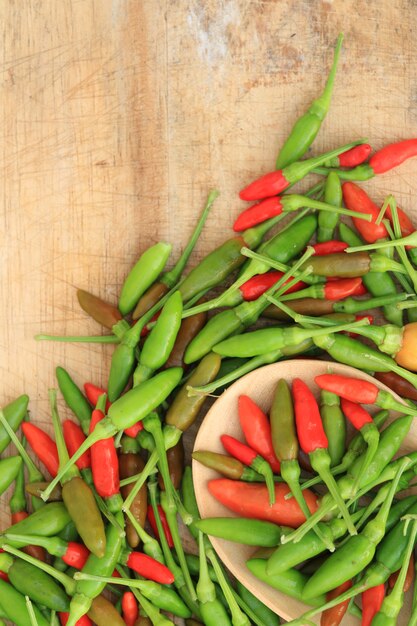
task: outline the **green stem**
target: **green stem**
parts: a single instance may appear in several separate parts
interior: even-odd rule
[[[5,417],[3,411],[0,410],[0,422],[3,427],[6,431],[26,466],[28,471],[29,482],[41,482],[45,479],[32,460],[29,456],[24,447],[13,430],[8,422]]]
[[[50,404],[55,440],[57,446],[59,461],[59,469],[61,472],[63,467],[69,460],[69,454],[65,442],[57,407],[57,393],[55,389],[49,389],[48,393]],[[61,478],[61,482],[67,482],[73,478],[80,475],[77,467],[74,463]]]
[[[417,290],[417,272],[409,260],[404,246],[398,246],[397,249],[400,259],[407,272],[407,273],[413,284],[415,292]],[[388,196],[387,200],[390,206],[393,223],[394,231],[397,242],[401,237],[401,228],[398,216],[397,205],[394,196]],[[391,231],[389,222],[384,220],[384,224],[385,224],[389,233]]]
[[[31,626],[39,626],[39,624],[34,611],[32,603],[28,595],[25,596],[26,605],[30,620],[31,624]]]
[[[147,461],[143,470],[137,475],[138,477],[137,481],[134,487],[124,502],[122,509],[124,513],[125,512],[130,509],[133,502],[139,491],[151,474],[155,472],[157,466],[158,460],[158,454],[156,450],[154,450],[149,457]]]
[[[41,341],[50,341],[72,343],[90,343],[111,344],[115,344],[120,343],[120,339],[114,335],[90,336],[59,336],[44,334],[38,334],[34,336],[34,340]]]

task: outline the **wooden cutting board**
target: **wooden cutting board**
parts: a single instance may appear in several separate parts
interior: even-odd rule
[[[236,192],[251,179],[274,167],[275,155],[296,118],[321,91],[332,59],[332,50],[340,30],[346,34],[331,110],[315,143],[315,154],[356,138],[368,137],[373,146],[417,135],[417,70],[414,35],[417,25],[416,3],[411,0],[392,1],[343,0],[286,2],[270,0],[59,0],[4,0],[0,4],[0,20],[3,26],[1,98],[3,191],[1,199],[0,330],[0,405],[25,392],[30,395],[31,419],[49,429],[47,389],[55,385],[54,367],[63,364],[80,385],[86,380],[105,385],[112,348],[106,347],[34,342],[33,336],[41,331],[56,334],[99,334],[103,331],[78,308],[74,290],[81,286],[115,303],[121,283],[137,257],[150,244],[162,239],[174,243],[174,260],[183,247],[210,188],[217,187],[221,192],[193,257],[193,263],[230,235],[231,222],[243,205]],[[416,160],[365,185],[378,203],[391,191],[408,213],[414,210]],[[3,525],[7,523],[6,497],[2,498]],[[71,413],[60,403],[62,418]]]

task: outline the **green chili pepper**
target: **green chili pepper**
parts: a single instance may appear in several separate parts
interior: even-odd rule
[[[25,481],[24,468],[23,464],[21,464],[15,480],[14,488],[13,493],[9,501],[9,505],[10,511],[12,515],[21,512],[26,511]]]
[[[323,176],[327,176],[333,172],[337,173],[340,179],[346,181],[367,181],[375,176],[375,172],[369,164],[365,163],[350,169],[344,169],[321,167],[321,166],[314,169],[314,173]]]
[[[134,385],[137,385],[149,378],[155,371],[163,366],[167,360],[171,352],[181,325],[181,317],[183,308],[181,295],[178,291],[173,293],[164,306],[155,324],[145,342],[139,357],[139,363],[134,374]],[[110,386],[111,377],[109,377],[109,384]]]
[[[157,278],[165,266],[172,249],[170,244],[163,242],[159,242],[145,251],[131,270],[125,280],[122,287],[119,299],[119,309],[122,315],[126,315],[133,310],[139,299]]]
[[[202,533],[199,534],[200,575],[198,583],[196,588],[197,592],[197,596],[200,604],[200,610],[203,621],[206,626],[231,626],[231,623],[224,607],[216,597],[216,593],[214,584],[210,579],[208,572],[204,542]]]
[[[340,408],[340,398],[335,394],[321,390],[321,402],[320,411],[325,432],[329,443],[328,450],[331,460],[331,466],[332,468],[340,464],[343,458],[345,452],[346,436],[346,422],[343,414]]]
[[[382,272],[393,271],[402,274],[407,273],[401,264],[380,254],[374,253],[369,254],[365,252],[352,252],[349,256],[344,252],[320,256],[315,256],[308,260],[307,265],[312,268],[313,274],[321,276],[344,278],[365,276],[370,272]]]
[[[28,596],[31,600],[52,610],[61,611],[67,611],[69,607],[69,600],[64,590],[55,581],[50,575],[33,565],[20,559],[11,560],[10,567],[6,567],[3,571],[7,571],[11,584],[21,593]]]
[[[388,272],[370,272],[363,276],[363,282],[366,288],[372,295],[376,297],[394,295],[397,291],[395,284],[393,280]],[[359,235],[346,225],[341,223],[339,227],[340,238],[350,246],[357,246],[362,244],[363,242]],[[396,308],[394,304],[383,306],[384,317],[389,321],[398,326],[402,326],[402,311]]]
[[[137,319],[141,317],[153,307],[155,303],[169,291],[179,280],[188,262],[190,256],[193,251],[204,226],[207,218],[214,202],[219,195],[218,190],[212,190],[209,194],[205,207],[189,240],[175,266],[169,271],[165,273],[160,277],[159,281],[150,286],[148,290],[142,295],[138,302],[132,315],[133,319]]]
[[[12,532],[18,534],[32,534],[47,537],[59,534],[71,521],[70,516],[65,506],[62,502],[54,502],[46,505],[23,520],[15,524],[8,528],[8,532]],[[13,546],[20,547],[26,544],[18,544],[11,542]]]
[[[261,621],[266,626],[279,626],[280,622],[278,615],[264,604],[241,583],[237,579],[236,584],[237,591],[239,595]]]
[[[56,375],[59,387],[66,403],[76,416],[80,423],[85,434],[88,434],[92,411],[91,407],[88,401],[65,369],[61,367],[56,367]]]
[[[340,179],[336,172],[330,172],[326,179],[324,190],[324,202],[338,207],[342,206],[342,198],[343,200],[342,189]],[[332,239],[334,231],[339,221],[339,216],[337,213],[323,212],[319,212],[318,221],[319,229],[318,227],[317,242],[324,242]]]
[[[295,124],[279,153],[276,163],[276,169],[281,169],[301,158],[306,152],[314,140],[329,109],[338,62],[344,35],[340,34],[338,38],[334,54],[333,63],[324,90],[318,99],[313,101],[306,113],[301,116]]]
[[[7,405],[2,410],[3,414],[13,431],[17,430],[27,414],[27,410],[29,399],[28,395],[22,395]],[[10,436],[4,429],[0,429],[0,454],[4,451],[10,442]]]
[[[4,493],[16,478],[18,476],[20,469],[22,465],[22,460],[20,456],[13,456],[0,460],[0,495]]]
[[[30,617],[27,610],[25,596],[15,589],[11,585],[0,579],[0,602],[6,613],[8,619],[9,619],[19,626],[32,626]],[[37,607],[34,607],[35,615],[39,626],[50,626],[48,619],[47,621]]]
[[[206,518],[195,522],[196,528],[206,534],[225,539],[246,545],[263,546],[268,547],[278,545],[280,541],[281,531],[280,527],[275,524],[269,522],[253,519],[226,517],[224,518],[221,517],[217,518]]]

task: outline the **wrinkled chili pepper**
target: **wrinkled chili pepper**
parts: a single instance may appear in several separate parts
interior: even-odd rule
[[[343,618],[347,611],[350,600],[346,600],[338,605],[330,609],[325,610],[322,614],[320,622],[320,626],[339,626]],[[347,581],[333,590],[327,593],[326,597],[326,601],[329,601],[340,596],[343,593],[352,587],[352,581]]]
[[[329,109],[338,62],[343,39],[343,35],[340,34],[336,44],[332,66],[326,82],[325,87],[321,95],[313,101],[307,111],[297,120],[284,144],[280,150],[276,163],[276,168],[279,169],[285,167],[301,158],[306,152],[314,140]]]
[[[258,454],[250,447],[242,443],[233,437],[224,434],[220,438],[223,446],[228,453],[253,469],[264,476],[268,491],[271,507],[275,501],[275,488],[272,469],[268,461]]]
[[[248,445],[267,461],[275,474],[280,472],[280,463],[275,453],[273,446],[271,432],[271,425],[266,415],[250,397],[246,395],[240,395],[238,399],[238,408],[239,422]]]

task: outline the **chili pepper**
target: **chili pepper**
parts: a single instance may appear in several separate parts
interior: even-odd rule
[[[295,300],[299,298],[311,297],[333,301],[340,300],[352,295],[356,295],[362,284],[362,279],[358,277],[356,278],[344,278],[328,282],[324,284],[311,285],[308,287],[302,290],[292,294],[282,296],[280,300],[284,301]]]
[[[320,247],[321,242],[326,242],[332,239],[336,227],[339,221],[339,215],[335,213],[320,211],[318,218],[318,227],[317,239]],[[336,172],[330,172],[326,179],[324,190],[324,202],[337,207],[342,207],[342,191],[340,179]],[[343,250],[333,250],[333,252],[342,252]],[[325,247],[324,250],[329,250],[329,248]],[[334,247],[330,245],[330,250]]]
[[[170,548],[174,547],[173,539],[167,522],[166,517],[161,505],[158,505],[158,509],[164,531],[165,536],[167,541]],[[148,504],[147,517],[149,522],[154,533],[157,538],[159,538],[159,534],[157,529],[155,517],[152,507]]]
[[[172,483],[175,489],[178,489],[181,483],[182,476],[184,464],[184,448],[182,439],[180,439],[176,445],[171,448],[166,452],[169,470],[170,475]],[[164,483],[163,478],[161,473],[159,473],[158,480],[159,485],[160,489],[164,489]]]
[[[117,307],[113,306],[94,295],[84,290],[78,289],[77,294],[78,301],[82,309],[96,321],[105,327],[111,330],[115,324],[122,320],[122,316]]]
[[[301,600],[303,589],[309,579],[296,569],[289,569],[273,576],[266,574],[266,560],[258,558],[251,558],[245,563],[249,570],[259,579],[268,584],[275,589],[299,600]],[[311,605],[322,605],[324,596],[313,599],[309,599],[308,602]]]
[[[403,592],[406,593],[410,588],[413,583],[414,577],[414,557],[412,553],[410,560],[408,568],[404,583]],[[401,570],[397,570],[396,572],[391,575],[388,581],[388,585],[391,590],[394,587],[396,582],[398,579]]]
[[[128,556],[122,555],[122,561],[130,568],[140,575],[149,580],[163,584],[170,584],[174,582],[174,577],[171,572],[164,564],[160,563],[150,556],[139,552],[129,552]]]
[[[265,626],[279,626],[279,619],[276,613],[264,604],[241,583],[237,579],[236,584],[237,591],[239,595]]]
[[[340,400],[338,396],[330,392],[322,391],[321,394],[320,412],[322,419],[324,430],[328,440],[328,450],[331,460],[331,467],[333,468],[341,463],[345,452],[346,432],[346,425],[343,413],[340,408]]]
[[[408,414],[414,414],[414,410],[410,407],[397,401],[387,392],[383,390],[379,390],[377,386],[370,382],[359,379],[333,374],[324,374],[315,377],[315,382],[320,388],[335,393],[344,399],[365,404],[376,404],[384,408],[396,410]]]
[[[152,623],[149,618],[142,615],[139,615],[139,616],[134,625],[135,626],[152,626]],[[190,620],[185,620],[187,625],[188,626],[187,622],[190,621]],[[191,620],[192,622],[193,621],[195,620]]]
[[[144,344],[139,357],[139,362],[134,374],[134,385],[138,384],[149,378],[158,369],[164,365],[168,358],[173,348],[181,323],[181,317],[183,308],[181,294],[177,291],[170,297],[164,306],[159,317]],[[109,390],[112,386],[112,371],[109,378]]]
[[[95,554],[91,553],[82,571],[87,574],[93,574],[101,576],[110,576],[116,566],[120,553],[124,534],[121,529],[123,526],[123,517],[121,511],[115,514],[118,523],[121,527],[110,524],[106,528],[105,550],[99,558]],[[79,618],[89,611],[93,599],[95,598],[103,591],[105,584],[98,582],[87,580],[77,580],[75,591],[70,604],[70,618],[68,622],[68,626],[74,626]]]
[[[87,381],[84,385],[84,390],[87,398],[90,403],[94,407],[96,407],[97,403],[101,395],[108,393],[106,390],[93,384]],[[105,411],[107,413],[111,405],[111,403],[107,397]]]
[[[49,482],[36,482],[34,483],[30,483],[25,486],[25,491],[32,496],[36,496],[37,499],[40,499],[42,492],[49,486]],[[59,484],[53,491],[49,497],[49,501],[62,501],[62,492],[61,487]]]
[[[292,386],[292,390],[294,401],[295,420],[298,438],[302,450],[309,455],[313,469],[319,474],[326,485],[346,522],[348,530],[351,535],[356,535],[356,530],[346,506],[339,492],[335,481],[330,471],[330,465],[331,461],[328,451],[328,441],[324,431],[317,402],[313,394],[304,382],[298,378],[294,378]]]
[[[107,499],[109,508],[112,511],[121,505],[119,470],[119,466],[117,454],[113,438],[111,437],[99,441],[91,446],[91,463],[94,486],[98,494],[102,497]],[[90,433],[92,433],[99,422],[104,419],[104,412],[106,401],[106,397],[104,394],[99,400],[95,409],[92,414],[90,425]]]
[[[191,235],[191,236],[175,266],[168,272],[164,273],[157,282],[152,284],[149,288],[140,298],[133,312],[133,319],[137,319],[141,317],[152,308],[155,303],[173,287],[177,284],[192,253],[201,233],[213,204],[220,193],[216,190],[212,190],[209,194],[205,207]]]
[[[16,431],[26,416],[29,399],[28,395],[22,395],[1,409],[3,414],[13,431]],[[0,454],[4,451],[10,442],[10,436],[4,428],[0,430]]]
[[[383,583],[366,590],[362,594],[362,622],[361,626],[371,626],[374,617],[380,609],[385,595],[385,586]]]
[[[205,466],[215,470],[224,476],[233,480],[241,480],[247,482],[259,482],[265,480],[262,476],[249,467],[246,466],[238,460],[229,456],[209,451],[194,451],[192,454],[192,458]]]
[[[66,403],[76,416],[80,423],[85,434],[87,434],[91,417],[91,408],[87,400],[65,369],[61,367],[56,367],[56,375],[59,387]]]
[[[90,618],[86,615],[85,615],[79,619],[76,624],[76,626],[93,626],[93,623]],[[60,612],[59,615],[61,626],[66,626],[67,623],[69,618],[69,613],[67,612]]]
[[[286,194],[272,199],[267,198],[243,211],[238,217],[234,223],[233,228],[235,232],[241,232],[282,214],[288,212],[296,211],[303,207],[336,214],[346,215],[362,220],[369,221],[371,219],[358,211],[354,211],[316,200],[297,194]],[[266,192],[269,187],[269,183],[265,184],[262,181],[262,190]],[[254,197],[252,198],[245,198],[251,200],[258,199]],[[276,173],[274,171],[271,176],[275,177]],[[292,167],[298,165],[296,162]],[[301,163],[307,163],[306,160]]]
[[[320,622],[320,626],[339,626],[348,608],[349,600],[347,600],[332,608],[325,610],[322,614]],[[326,594],[326,601],[329,601],[337,597],[352,587],[352,581],[347,581]]]
[[[55,502],[46,505],[33,513],[27,518],[15,524],[8,529],[8,532],[12,532],[20,534],[31,534],[45,536],[51,536],[60,533],[71,520],[70,516],[65,506],[62,502]]]
[[[250,484],[224,479],[215,479],[208,482],[208,488],[211,494],[226,507],[244,517],[256,518],[295,528],[305,521],[305,517],[294,499],[285,500],[285,496],[290,492],[286,484],[281,483],[275,484],[275,503],[272,507],[269,504],[267,487],[262,484]],[[317,503],[316,498],[312,492],[305,490],[304,497],[311,512],[317,510]]]
[[[342,324],[337,326],[313,329],[296,326],[292,326],[284,328],[280,327],[276,327],[264,328],[247,333],[243,335],[233,336],[221,342],[213,347],[213,351],[224,356],[252,357],[267,352],[280,349],[286,346],[300,344],[304,339],[314,338],[344,330],[355,329],[367,324],[367,320],[361,320],[363,321],[346,324]]]
[[[403,398],[410,399],[417,402],[417,391],[414,385],[410,383],[397,374],[393,372],[375,372],[374,377],[392,390]]]
[[[374,296],[387,296],[395,294],[397,290],[394,282],[389,273],[385,272],[370,272],[363,276],[363,282],[368,291]],[[360,237],[354,231],[341,222],[339,229],[341,239],[351,246],[361,245],[363,243]],[[386,305],[383,308],[385,318],[398,326],[402,326],[402,312],[397,309],[394,305]]]
[[[65,420],[63,423],[63,431],[65,443],[70,456],[71,456],[75,453],[86,438],[81,428],[71,420]],[[80,471],[91,467],[91,456],[90,451],[87,451],[77,460],[76,465]]]
[[[388,496],[373,520],[367,524],[360,534],[352,537],[332,555],[326,561],[308,581],[303,589],[303,597],[306,599],[331,590],[334,585],[339,585],[357,575],[372,561],[378,544],[383,539],[390,507],[396,491],[400,477],[407,465],[409,459],[404,459],[397,472],[395,479],[392,481]]]
[[[364,351],[364,345],[359,341],[340,334],[332,334],[324,337],[314,337],[313,341],[319,347],[325,350],[337,361],[362,369],[370,371],[393,371],[401,375],[413,384],[416,384],[416,375],[401,367],[397,364],[395,360],[377,350],[367,346],[366,351]],[[408,413],[411,408],[405,409],[403,407],[402,412]]]
[[[163,242],[159,242],[146,250],[141,256],[129,273],[124,282],[121,291],[119,299],[119,309],[122,315],[126,315],[133,310],[140,298],[158,277],[166,264],[172,248],[170,244]]]
[[[22,425],[22,431],[30,446],[36,455],[41,461],[53,478],[57,475],[59,464],[57,448],[55,442],[50,438],[48,434],[32,423],[24,422]]]
[[[370,223],[353,218],[353,223],[365,241],[372,243],[379,239],[388,237],[388,231],[382,223],[377,224],[376,220],[379,214],[379,208],[369,197],[363,189],[351,182],[345,182],[342,186],[344,204],[350,209],[369,214],[373,217]]]
[[[313,244],[314,254],[317,255],[322,256],[330,254],[339,253],[343,252],[348,246],[348,244],[342,241],[334,240],[327,240],[320,243]]]
[[[26,606],[25,596],[22,594],[12,586],[3,580],[0,580],[0,602],[9,619],[20,626],[31,626],[31,621],[28,614]],[[36,618],[39,626],[49,626],[49,621],[47,621],[39,610],[35,605],[34,609]]]
[[[278,382],[275,392],[270,414],[271,424],[272,442],[273,448],[281,464],[281,473],[282,477],[288,485],[295,499],[306,518],[310,517],[310,511],[300,487],[300,480],[301,470],[297,459],[299,447],[295,429],[294,413],[291,395],[289,388],[285,380],[281,378]],[[335,549],[330,539],[324,536],[319,527],[316,531],[329,549]]]
[[[122,608],[123,618],[127,626],[134,626],[136,620],[139,614],[138,604],[132,592],[128,591],[123,594],[122,599]]]
[[[377,426],[375,425],[371,416],[363,407],[356,403],[342,397],[341,402],[342,410],[347,419],[351,422],[356,429],[360,431],[368,447],[367,451],[363,459],[363,463],[361,471],[357,477],[358,485],[363,474],[371,462],[376,452],[379,441],[379,432]]]
[[[192,340],[204,326],[207,320],[207,314],[203,312],[181,320],[181,325],[171,352],[165,363],[164,368],[175,367],[184,367],[184,363],[183,359],[187,347]]]
[[[200,531],[199,536],[199,547],[200,565],[199,580],[196,588],[200,611],[203,621],[206,626],[232,626],[225,608],[217,598],[214,584],[210,579],[208,572],[205,549],[202,533]]]
[[[274,472],[279,474],[280,470],[280,463],[274,451],[271,434],[271,426],[267,417],[263,412],[249,396],[245,395],[240,395],[238,399],[238,408],[239,422],[248,445],[267,461]]]
[[[409,158],[416,156],[417,152],[417,139],[408,139],[388,145],[374,153],[369,162],[369,166],[373,170],[374,174],[382,174],[399,165]]]
[[[345,167],[352,168],[362,164],[363,162],[367,160],[372,150],[371,146],[368,144],[361,144],[342,154],[336,157],[325,164],[326,167],[332,167],[336,168],[341,167]]]
[[[105,534],[103,522],[90,487],[80,477],[78,468],[73,465],[64,474],[61,481],[62,485],[62,496],[66,507],[84,543],[91,552],[98,557],[102,557],[105,552]],[[68,453],[66,449],[56,404],[56,390],[50,389],[49,394],[52,418],[59,459],[60,471],[68,459]]]
[[[312,102],[306,113],[301,116],[296,122],[280,151],[276,163],[276,168],[279,169],[285,167],[301,158],[307,151],[314,140],[329,109],[338,62],[343,39],[343,35],[339,34],[335,49],[333,63],[322,94]]]
[[[274,271],[263,274],[254,276],[239,287],[243,300],[247,301],[251,301],[255,300],[259,297],[279,280],[283,277],[283,272],[278,271]],[[301,280],[291,286],[285,293],[292,293],[301,289],[306,286]],[[286,282],[290,282],[289,278]]]
[[[369,272],[380,272],[393,271],[401,273],[406,273],[402,265],[384,256],[375,253],[369,254],[361,252],[355,252],[348,255],[345,253],[338,253],[322,256],[315,256],[309,259],[305,264],[312,268],[313,274],[320,276],[346,278],[361,276],[365,276]]]
[[[227,517],[221,517],[217,518],[208,518],[197,521],[195,524],[198,529],[206,534],[225,539],[246,545],[263,546],[274,546],[278,545],[280,541],[281,531],[280,527],[270,522],[252,519],[248,519]]]
[[[271,507],[275,502],[275,488],[272,469],[267,460],[265,459],[248,446],[240,442],[233,437],[225,434],[221,436],[221,441],[223,446],[228,453],[264,476],[269,496],[269,500]]]
[[[138,453],[139,447],[136,441],[122,438],[121,443],[121,452],[119,458],[119,471],[121,479],[127,478],[133,476],[144,469],[144,462]],[[147,511],[147,494],[145,485],[139,490],[130,507],[130,512],[140,527],[144,528],[145,524]],[[138,547],[140,541],[139,537],[128,516],[125,520],[126,524],[126,535],[128,543],[132,548]],[[121,495],[125,501],[134,487],[132,483],[131,484],[121,487]]]

